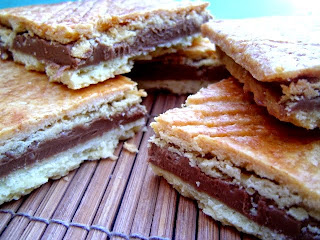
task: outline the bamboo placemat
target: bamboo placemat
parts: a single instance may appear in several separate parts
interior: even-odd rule
[[[148,140],[153,133],[149,126],[154,117],[171,108],[181,106],[187,97],[160,93],[158,94],[150,94],[143,102],[149,113],[145,130],[140,132],[127,142],[138,147],[139,153],[133,153],[126,150],[122,141],[114,154],[119,157],[116,161],[108,159],[86,162],[78,169],[73,171],[65,177],[55,181],[51,181],[21,199],[0,206],[0,239],[127,239],[178,239],[251,240],[255,238],[240,233],[232,227],[225,227],[204,214],[197,206],[196,202],[180,195],[163,179],[155,175],[147,163],[147,150]]]

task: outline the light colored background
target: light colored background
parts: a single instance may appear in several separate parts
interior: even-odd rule
[[[212,14],[217,18],[243,18],[248,17],[269,16],[276,15],[274,16],[285,15],[320,15],[320,0],[211,0],[209,8]],[[26,5],[44,3],[55,3],[63,1],[61,0],[21,0],[17,1],[11,0],[0,0],[0,8],[19,6]]]

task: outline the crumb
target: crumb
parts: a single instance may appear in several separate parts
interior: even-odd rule
[[[148,130],[148,129],[145,125],[142,129],[142,132],[147,132]]]
[[[62,178],[64,181],[68,182],[69,181],[69,177],[67,176],[66,176]]]
[[[123,146],[124,148],[125,149],[132,153],[138,153],[138,147],[137,149],[136,145],[125,142]]]
[[[284,70],[285,69],[281,66],[277,66],[276,69],[275,69],[277,73],[282,73]]]
[[[112,161],[116,161],[118,158],[118,156],[113,155],[108,158],[112,160]]]
[[[198,181],[196,181],[197,188],[198,187],[200,186],[200,182]]]
[[[0,55],[2,60],[5,60],[9,58],[8,54],[4,53],[3,53]]]

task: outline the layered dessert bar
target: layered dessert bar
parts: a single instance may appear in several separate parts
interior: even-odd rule
[[[298,126],[310,129],[318,128],[320,125],[320,64],[319,60],[320,52],[319,36],[320,32],[320,17],[267,17],[254,19],[228,20],[213,21],[203,26],[203,34],[218,46],[222,60],[231,74],[244,84],[245,90],[253,92],[256,103],[265,106],[272,115],[283,121],[290,122]]]
[[[169,53],[158,56],[152,56],[152,59],[146,60],[135,61],[133,69],[126,75],[138,83],[139,88],[142,88],[146,90],[167,91],[177,94],[186,94],[195,93],[203,87],[222,79],[226,78],[230,75],[220,60],[215,49],[215,45],[206,38],[199,37],[194,40],[191,46],[184,49],[181,49],[174,53]]]
[[[124,1],[120,0],[80,0],[48,5],[36,5],[0,10],[0,49],[2,58],[8,58],[13,57],[14,61],[24,64],[29,70],[45,71],[51,81],[65,83],[69,88],[78,89],[99,82],[130,71],[135,58],[145,56],[152,52],[160,52],[169,49],[177,49],[191,45],[192,39],[200,35],[200,25],[210,20],[210,14],[206,11],[207,3],[197,2],[166,0],[153,1],[139,0]]]
[[[257,236],[262,239],[319,239],[320,235],[320,134],[319,130],[308,130],[280,121],[269,114],[265,108],[256,104],[251,94],[243,92],[243,87],[239,81],[232,77],[202,89],[196,94],[188,97],[184,107],[169,110],[155,119],[151,125],[156,135],[150,139],[149,152],[149,161],[155,173],[163,177],[184,196],[196,199],[203,212],[226,225],[234,226],[240,231]]]
[[[24,67],[9,61],[0,61],[0,96],[1,100],[0,107],[0,204],[15,199],[30,192],[34,189],[45,183],[51,178],[55,179],[65,175],[70,171],[76,168],[84,161],[112,157],[119,140],[130,138],[145,124],[145,117],[146,111],[144,106],[140,105],[141,97],[145,96],[145,92],[137,90],[136,84],[126,77],[118,76],[114,79],[79,90],[71,90],[63,85],[49,82],[44,74],[27,71]]]

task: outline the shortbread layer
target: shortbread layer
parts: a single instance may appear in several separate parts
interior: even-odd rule
[[[253,222],[259,226],[256,231],[247,230],[237,223],[230,221],[225,223],[237,226],[244,231],[260,237],[259,229],[267,229],[269,239],[271,235],[296,239],[316,239],[320,232],[320,208],[319,201],[320,197],[319,182],[320,176],[318,156],[320,149],[320,135],[318,130],[311,131],[281,122],[269,115],[265,109],[256,105],[253,100],[251,95],[244,93],[243,86],[235,79],[231,78],[208,86],[194,95],[189,96],[184,107],[170,110],[156,118],[151,125],[155,132],[155,137],[150,140],[150,162],[154,165],[187,183],[195,188],[197,192],[201,192],[215,199],[249,222]]]
[[[28,69],[46,72],[51,81],[61,82],[73,89],[79,89],[94,83],[104,81],[117,75],[129,72],[132,67],[132,60],[138,57],[147,55],[160,48],[179,48],[190,45],[193,38],[200,33],[200,26],[209,20],[210,16],[206,9],[207,3],[198,3],[167,1],[156,2],[152,4],[141,1],[132,1],[125,3],[118,1],[105,1],[88,0],[76,2],[63,3],[51,5],[40,5],[0,10],[0,22],[2,26],[0,30],[0,40],[2,47],[11,52],[15,61],[25,64]],[[48,14],[48,8],[57,15]],[[102,72],[97,75],[95,66]],[[78,18],[77,14],[84,14],[82,18]],[[108,74],[102,73],[109,70]]]

